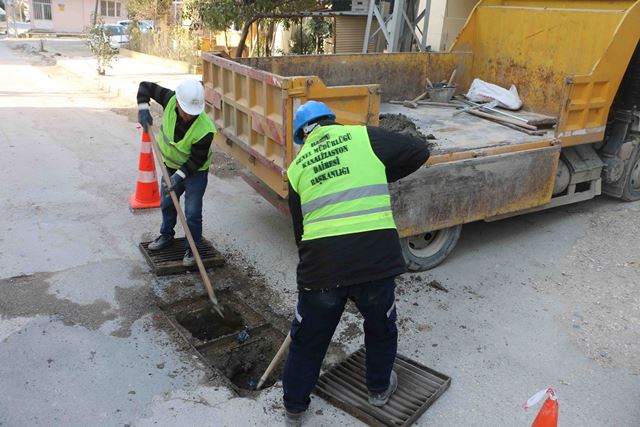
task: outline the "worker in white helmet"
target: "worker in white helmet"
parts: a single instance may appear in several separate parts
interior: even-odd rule
[[[149,109],[150,99],[154,100],[163,107],[163,116],[157,140],[162,154],[162,159],[171,175],[171,187],[179,198],[185,192],[185,217],[196,244],[200,244],[202,232],[202,212],[203,198],[208,180],[208,171],[212,157],[211,144],[216,131],[215,125],[204,111],[204,88],[198,80],[188,79],[179,84],[175,92],[151,82],[141,82],[137,93],[138,113],[138,120],[146,132],[153,122]],[[177,218],[177,214],[169,195],[169,190],[163,180],[161,191],[161,200],[162,222],[159,235],[149,246],[149,250],[159,250],[168,246],[172,241]],[[187,244],[182,265],[189,266],[195,265],[195,259]]]

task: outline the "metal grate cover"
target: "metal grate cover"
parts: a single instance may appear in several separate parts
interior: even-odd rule
[[[322,374],[313,392],[319,396],[371,426],[408,426],[414,423],[429,406],[450,386],[451,378],[422,365],[408,358],[398,354],[394,364],[394,370],[398,376],[398,388],[384,407],[378,408],[369,404],[365,378],[365,349],[360,349],[345,360]]]
[[[140,243],[139,247],[144,256],[154,273],[158,276],[180,273],[187,271],[197,271],[197,265],[190,267],[183,267],[182,260],[185,253],[185,238],[175,238],[168,247],[158,251],[150,251],[147,246],[152,242],[144,242]],[[207,241],[203,239],[198,247],[201,258],[205,268],[216,267],[222,266],[225,261],[221,254]]]

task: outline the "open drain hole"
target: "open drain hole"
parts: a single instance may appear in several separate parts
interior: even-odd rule
[[[216,363],[223,374],[234,384],[240,388],[248,390],[253,390],[257,384],[257,382],[267,368],[270,361],[267,356],[272,353],[273,346],[263,339],[259,339],[240,348],[236,348],[220,358]],[[270,380],[265,383],[267,387],[273,385],[276,375],[272,375]]]
[[[239,343],[236,336],[228,336],[199,347],[198,350],[205,359],[231,382],[240,394],[247,394],[255,389],[257,383],[280,347],[285,336],[268,323],[259,327],[248,330],[250,338],[243,343]],[[280,363],[270,376],[264,387],[272,386],[282,376],[283,363]]]
[[[205,362],[228,379],[232,388],[240,395],[247,395],[253,392],[257,383],[285,339],[285,335],[277,329],[245,302],[243,297],[228,290],[222,290],[216,295],[222,304],[223,318],[215,311],[207,297],[185,300],[163,308],[171,323],[180,333],[197,351]],[[272,386],[282,375],[283,363],[280,363],[270,376],[264,387]],[[185,336],[187,331],[191,336]]]
[[[210,304],[203,307],[187,312],[178,313],[175,317],[177,322],[191,333],[192,336],[203,341],[209,341],[216,338],[241,331],[245,326],[245,321],[239,312],[227,305],[223,306],[224,319],[217,313]]]
[[[162,308],[171,320],[173,325],[183,334],[187,333],[192,337],[188,338],[195,347],[228,335],[236,335],[241,331],[247,328],[254,328],[265,323],[265,319],[239,297],[228,290],[221,290],[217,294],[224,317],[222,317],[217,313],[208,297],[204,296],[186,300]]]

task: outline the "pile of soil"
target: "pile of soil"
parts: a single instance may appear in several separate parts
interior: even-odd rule
[[[414,122],[406,116],[402,114],[380,114],[379,127],[402,134],[407,135],[421,139],[430,145],[429,141],[436,138],[431,134],[426,135],[419,130],[417,128]]]

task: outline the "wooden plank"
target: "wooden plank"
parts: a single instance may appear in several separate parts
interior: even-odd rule
[[[507,123],[511,124],[530,130],[538,130],[537,127],[528,124],[523,121],[518,120],[496,114],[492,114],[481,111],[473,110],[467,110],[466,112],[473,115],[491,120],[498,122]]]

